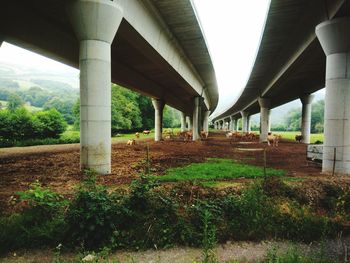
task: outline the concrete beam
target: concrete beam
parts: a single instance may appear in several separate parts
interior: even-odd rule
[[[80,114],[81,118],[80,122],[81,138],[80,144],[81,158],[81,169],[92,169],[101,174],[107,174],[111,172],[111,44],[122,20],[123,16],[123,12],[116,3],[106,0],[91,0],[87,1],[79,0],[67,4],[67,10],[76,36],[80,42],[79,64],[80,70]]]
[[[260,142],[266,142],[269,130],[269,126],[270,112],[269,108],[270,106],[270,99],[264,98],[259,98],[258,103],[259,101],[260,109],[260,137],[259,135]]]
[[[311,123],[311,109],[312,101],[314,97],[314,95],[312,95],[308,94],[301,97],[300,99],[302,103],[302,113],[301,134],[303,137],[302,142],[308,144],[310,143]]]
[[[152,99],[152,103],[154,107],[155,111],[155,141],[161,141],[162,139],[162,127],[163,115],[163,111],[165,104],[165,103],[163,100],[159,99]]]
[[[332,173],[334,164],[334,170],[336,174],[350,174],[350,138],[349,134],[350,126],[350,17],[344,17],[320,23],[316,28],[316,34],[327,57],[326,62],[326,88],[325,105],[324,138],[323,158],[322,169],[323,173]],[[334,156],[334,150],[336,150],[336,156]]]

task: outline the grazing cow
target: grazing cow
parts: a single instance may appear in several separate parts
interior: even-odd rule
[[[148,135],[150,134],[150,130],[145,130],[144,129],[143,134]]]
[[[187,141],[191,141],[192,139],[192,131],[190,130],[191,131],[187,131],[185,134],[185,139],[183,140]]]
[[[300,143],[302,141],[303,137],[302,135],[295,135],[295,140]]]
[[[208,132],[202,130],[200,133],[201,140],[202,139],[207,139],[208,137]]]
[[[135,139],[131,139],[133,140],[128,140],[127,143],[128,147],[130,145],[131,146],[132,145],[136,145],[136,143]]]
[[[272,145],[278,147],[279,140],[280,140],[282,136],[280,135],[273,134],[269,133],[267,139],[267,140],[269,147],[272,143]]]
[[[234,134],[233,132],[230,132],[226,133],[226,135],[227,138],[231,138],[235,135]]]
[[[140,136],[139,132],[136,132],[135,135],[136,138],[140,138]]]

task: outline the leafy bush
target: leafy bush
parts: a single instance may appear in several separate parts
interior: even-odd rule
[[[0,146],[12,146],[22,142],[29,142],[32,140],[36,140],[50,138],[58,138],[61,133],[66,129],[66,124],[62,116],[59,112],[54,109],[49,110],[35,113],[30,113],[24,108],[19,108],[13,111],[3,110],[0,111],[0,121],[2,125],[0,127]]]
[[[90,249],[106,245],[106,244],[111,242],[111,239],[117,229],[114,222],[116,221],[118,207],[111,196],[104,187],[95,185],[95,175],[87,175],[90,177],[85,181],[83,182],[78,191],[68,210],[66,218],[68,227],[66,234],[67,241],[73,245],[77,245],[85,248]]]
[[[24,192],[19,192],[18,194],[22,203],[25,205],[23,211],[19,214],[14,214],[8,217],[4,217],[0,218],[0,252],[5,252],[12,249],[25,248],[32,248],[55,245],[57,241],[61,239],[66,225],[64,220],[63,211],[68,203],[62,196],[46,188],[44,188],[37,182],[31,184],[30,189]]]
[[[272,188],[282,183],[262,182],[256,183],[238,194],[226,196],[204,196],[192,195],[186,200],[175,194],[148,177],[143,177],[132,183],[129,192],[108,192],[105,187],[97,185],[94,173],[88,172],[86,178],[79,187],[71,203],[64,201],[62,197],[37,183],[32,184],[29,190],[19,194],[21,200],[27,204],[21,214],[0,218],[0,246],[3,251],[17,248],[38,247],[56,245],[61,242],[69,247],[82,247],[86,249],[98,249],[103,247],[143,249],[153,247],[158,248],[176,245],[186,245],[204,247],[204,256],[209,263],[213,256],[211,249],[216,242],[223,242],[227,240],[257,240],[275,238],[303,241],[307,242],[325,237],[334,236],[339,232],[339,225],[324,217],[316,215],[296,201],[289,199],[290,193],[287,187],[282,185],[282,192]],[[187,195],[187,189],[180,188],[175,192]],[[348,198],[346,194],[344,201]]]

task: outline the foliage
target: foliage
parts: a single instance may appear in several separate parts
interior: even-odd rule
[[[180,126],[180,112],[166,105],[164,108],[163,113],[163,126],[169,128],[181,127]]]
[[[44,110],[55,109],[63,115],[63,117],[68,124],[73,124],[75,120],[75,118],[73,112],[74,102],[70,100],[67,100],[65,101],[56,97],[55,97],[50,100],[46,102],[43,106],[43,108]]]
[[[0,121],[2,124],[0,127],[0,140],[2,145],[13,145],[19,141],[23,141],[35,139],[56,138],[66,129],[66,124],[61,114],[54,109],[47,111],[32,113],[23,108],[19,108],[13,111],[3,110],[0,111]]]
[[[65,228],[64,216],[63,212],[68,203],[62,196],[46,188],[42,187],[39,182],[31,184],[30,189],[24,192],[18,192],[21,202],[24,206],[24,208],[20,214],[14,214],[10,216],[0,218],[0,253],[14,249],[25,248],[30,248],[50,246],[54,245],[56,241],[62,238],[63,229]]]
[[[87,249],[89,249],[105,245],[110,242],[112,237],[117,229],[114,222],[117,220],[117,211],[118,213],[117,205],[113,200],[112,196],[108,194],[108,193],[105,187],[95,185],[95,178],[93,174],[90,174],[80,187],[68,210],[66,220],[67,220],[68,228],[66,233],[68,242],[74,245],[78,245]]]
[[[239,163],[233,160],[229,159],[210,158],[204,163],[195,163],[185,167],[181,167],[177,168],[169,169],[165,175],[160,177],[155,177],[160,181],[192,181],[194,180],[207,181],[223,179],[231,179],[244,177],[245,178],[256,178],[264,176],[263,168],[255,166]],[[268,168],[267,173],[268,176],[281,176],[285,174],[285,171]]]
[[[299,248],[293,246],[289,248],[284,252],[280,252],[274,247],[270,249],[262,262],[263,263],[336,263],[340,261],[333,259],[332,259],[324,255],[322,250],[321,250],[317,253],[315,253],[308,255]]]
[[[21,107],[24,103],[22,99],[17,95],[13,94],[10,94],[8,98],[7,109],[12,112]]]
[[[94,173],[88,171],[87,176],[78,189],[67,209],[67,202],[63,202],[60,196],[42,187],[38,183],[33,184],[27,192],[20,194],[23,200],[28,201],[28,206],[22,213],[0,218],[0,247],[3,252],[17,248],[40,247],[61,243],[70,248],[99,249],[106,247],[111,249],[122,248],[132,248],[137,249],[169,247],[175,245],[203,246],[205,262],[215,262],[215,256],[211,250],[217,242],[224,242],[228,240],[259,240],[273,238],[281,238],[308,242],[322,238],[335,236],[339,231],[338,224],[324,217],[313,213],[294,198],[287,186],[282,183],[258,182],[244,190],[240,194],[204,196],[198,198],[191,194],[188,198],[183,196],[189,191],[185,185],[180,185],[169,192],[155,181],[143,176],[138,180],[132,183],[128,192],[122,190],[114,192],[107,191],[105,187],[97,185]]]

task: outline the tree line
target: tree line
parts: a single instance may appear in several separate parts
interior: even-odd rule
[[[6,89],[6,106],[0,107],[0,140],[7,142],[34,139],[56,138],[67,129],[67,124],[73,124],[74,130],[79,130],[80,118],[80,101],[78,98],[73,104],[70,99],[65,101],[62,97],[54,97],[45,102],[43,98],[48,99],[49,92],[38,87],[34,87],[24,91],[10,92]],[[133,131],[138,131],[144,129],[152,129],[154,126],[154,110],[151,99],[135,92],[113,84],[112,87],[112,101],[111,105],[112,125],[112,135]],[[169,128],[180,127],[180,113],[174,109],[166,106],[164,110],[163,126]],[[22,106],[29,102],[33,102],[33,105],[42,106],[42,110],[35,112],[31,112]],[[0,98],[4,99],[1,95],[4,89],[0,89]]]

